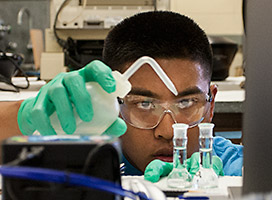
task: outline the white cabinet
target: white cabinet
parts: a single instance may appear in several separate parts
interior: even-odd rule
[[[186,15],[190,17],[203,28],[206,33],[210,35],[243,35],[242,14],[242,0],[170,0],[170,7],[171,11],[177,12]]]

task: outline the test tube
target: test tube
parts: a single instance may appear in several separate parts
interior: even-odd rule
[[[167,178],[167,183],[169,187],[177,188],[181,189],[191,187],[192,185],[192,177],[189,172],[188,172],[186,167],[187,151],[187,130],[189,126],[186,124],[181,123],[177,123],[172,125],[172,126],[174,130],[173,145],[173,169]]]
[[[202,188],[204,189],[209,188],[213,188],[218,186],[218,177],[214,171],[212,165],[212,154],[213,136],[213,132],[214,124],[212,123],[201,123],[198,125],[199,129],[199,138],[200,150],[199,148],[200,154],[200,166],[199,170],[194,178],[196,179],[196,183],[198,188]]]

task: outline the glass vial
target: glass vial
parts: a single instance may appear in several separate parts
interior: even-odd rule
[[[187,188],[192,186],[192,177],[189,172],[188,172],[186,167],[187,151],[187,134],[188,124],[178,123],[177,124],[173,124],[172,126],[174,130],[173,145],[173,169],[167,178],[167,183],[169,187],[177,188],[184,189],[182,188]]]
[[[212,165],[212,154],[213,136],[213,132],[214,124],[212,123],[202,123],[198,125],[199,129],[199,138],[200,150],[199,148],[200,154],[200,167],[195,177],[196,179],[197,187],[200,188],[206,189],[207,188],[213,188],[218,186],[218,177],[216,173],[214,171]]]

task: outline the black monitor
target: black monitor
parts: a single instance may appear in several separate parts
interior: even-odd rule
[[[245,86],[246,90],[246,94],[243,129],[244,155],[244,169],[243,190],[243,194],[272,192],[272,175],[271,171],[272,165],[272,85],[272,0],[248,0],[245,5],[246,34],[246,65],[245,70],[246,78],[246,82]]]

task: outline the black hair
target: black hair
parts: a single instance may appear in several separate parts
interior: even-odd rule
[[[200,63],[209,78],[211,78],[212,68],[212,51],[207,37],[203,30],[191,19],[183,15],[168,11],[151,11],[149,12],[140,13],[125,19],[115,26],[109,33],[105,40],[103,52],[103,61],[113,69],[121,71],[125,64],[132,62],[142,56],[149,56],[155,58],[160,58],[167,59],[178,58],[189,59]]]

